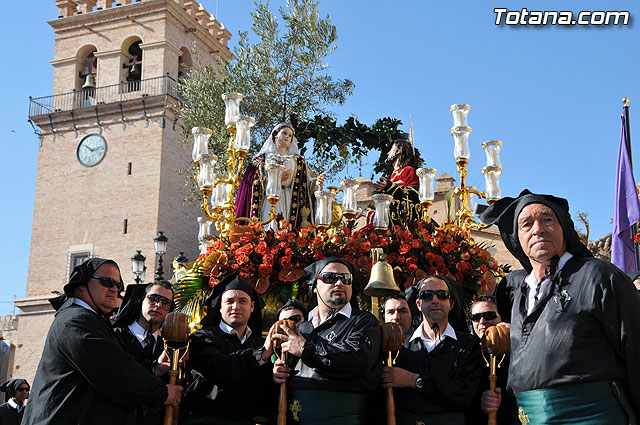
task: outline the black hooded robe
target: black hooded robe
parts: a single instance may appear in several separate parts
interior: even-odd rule
[[[49,330],[23,420],[22,425],[100,425],[127,424],[135,405],[160,405],[167,399],[167,388],[158,378],[151,375],[123,350],[108,321],[94,312],[74,303],[71,297],[60,308]]]
[[[23,408],[20,413],[7,402],[0,405],[0,425],[20,425],[24,412]]]

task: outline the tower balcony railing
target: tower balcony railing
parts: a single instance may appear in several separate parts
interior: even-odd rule
[[[122,82],[118,84],[94,88],[88,88],[77,91],[55,95],[36,98],[30,98],[29,117],[79,109],[146,98],[151,96],[168,95],[180,100],[176,86],[178,82],[168,75],[130,82]]]

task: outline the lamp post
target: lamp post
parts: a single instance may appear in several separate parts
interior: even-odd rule
[[[163,271],[162,262],[163,264],[162,256],[166,253],[166,249],[168,238],[162,233],[164,232],[159,232],[157,236],[154,239],[156,253],[158,256],[157,267],[155,273],[155,280],[157,281],[163,279]]]
[[[142,255],[140,250],[136,250],[138,252],[131,257],[132,265],[132,269],[135,279],[136,284],[139,284],[144,281],[144,276],[146,268],[145,263],[144,265],[146,259],[144,255]]]

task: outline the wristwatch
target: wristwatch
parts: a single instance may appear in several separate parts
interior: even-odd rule
[[[421,377],[418,377],[416,380],[415,384],[417,389],[421,390],[423,386],[423,381]]]

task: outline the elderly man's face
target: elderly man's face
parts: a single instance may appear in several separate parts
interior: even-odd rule
[[[317,280],[317,284],[314,290],[321,299],[317,304],[325,303],[332,308],[340,308],[345,305],[350,301],[352,294],[352,284],[347,285],[340,279],[333,283],[324,282],[320,276]],[[341,263],[330,263],[324,267],[320,273],[329,273],[350,274],[348,267]]]
[[[111,312],[117,300],[118,290],[116,286],[112,286],[108,288],[101,284],[99,279],[93,277],[88,280],[86,288],[84,291],[85,297],[82,299],[90,305],[94,304],[95,308],[103,313]],[[117,267],[110,263],[105,263],[96,270],[93,276],[97,276],[109,278],[119,282],[121,279],[120,273]]]
[[[389,298],[384,305],[384,322],[390,322],[399,324],[405,334],[410,330],[412,318],[408,303],[405,299],[395,298]]]
[[[526,206],[521,212],[517,219],[518,229],[518,236],[520,244],[525,254],[529,259],[539,263],[543,263],[550,260],[555,255],[561,256],[566,250],[566,242],[564,238],[562,226],[552,209],[543,204],[534,203]]]

